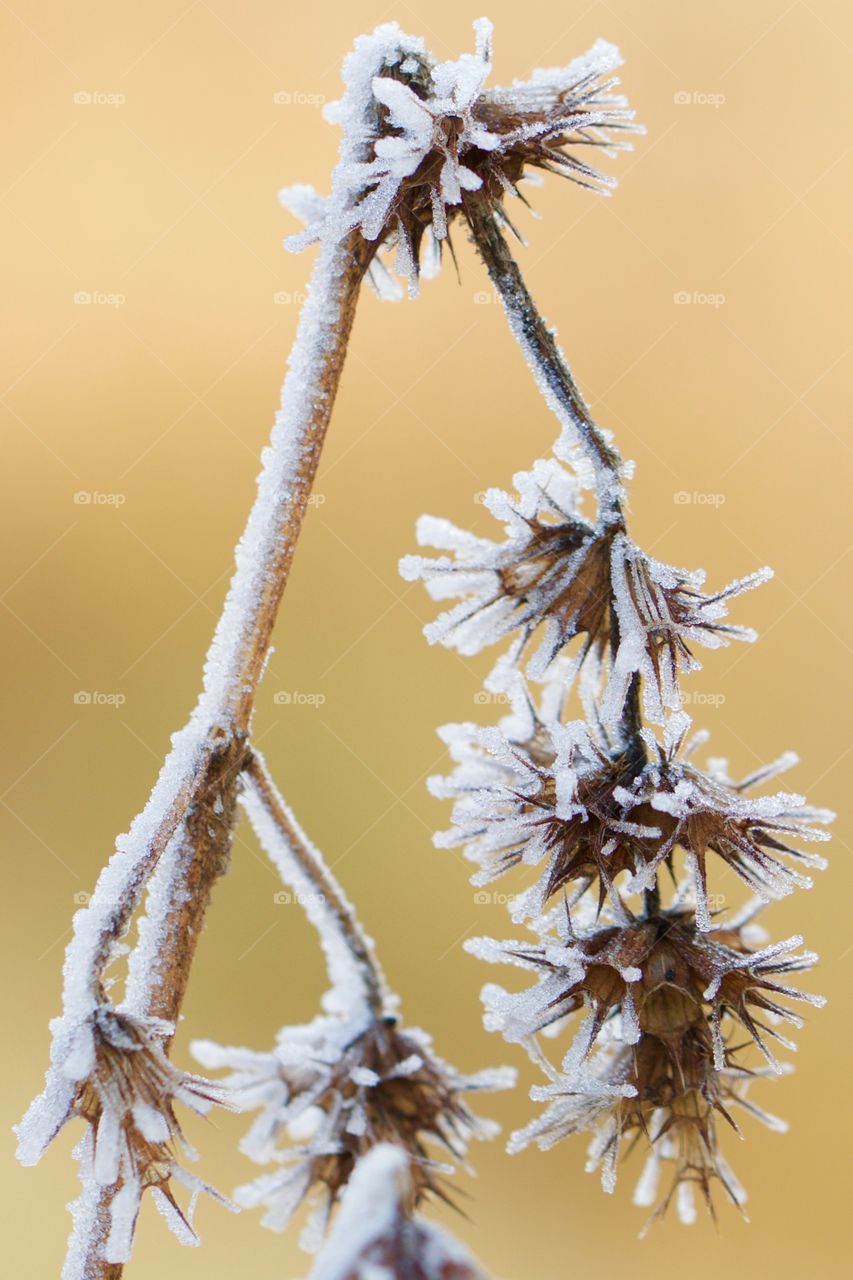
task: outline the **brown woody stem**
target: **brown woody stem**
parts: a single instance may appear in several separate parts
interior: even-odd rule
[[[158,895],[165,905],[160,918],[148,922],[157,932],[156,957],[131,958],[132,1012],[177,1023],[214,882],[227,870],[241,770],[246,767],[248,734],[254,701],[317,470],[346,355],[361,284],[375,248],[354,230],[341,245],[320,250],[315,289],[305,309],[313,306],[314,332],[310,332],[311,318],[302,318],[297,344],[308,349],[309,370],[293,364],[284,392],[277,450],[287,456],[276,475],[276,448],[271,449],[242,544],[238,545],[236,572],[208,658],[205,692],[195,713],[195,726],[203,712],[202,742],[189,773],[177,774],[174,792],[162,807],[143,864],[135,869],[137,892],[116,913],[103,935],[98,958],[105,964],[112,942],[127,926],[148,875],[168,853],[172,865],[162,873],[177,891]],[[110,1206],[120,1184],[102,1188],[97,1205],[88,1218],[86,1280],[119,1280],[123,1266],[103,1260]],[[225,657],[228,673],[217,690],[216,675]],[[300,378],[303,372],[312,384],[307,391]],[[337,270],[331,270],[329,260],[337,254]]]
[[[548,328],[528,290],[519,267],[501,230],[499,218],[489,197],[482,190],[464,195],[464,210],[473,241],[506,311],[513,334],[530,362],[547,401],[561,422],[569,419],[580,439],[595,470],[597,491],[601,512],[619,517],[618,491],[622,460],[594,420],[575,381],[553,331]]]

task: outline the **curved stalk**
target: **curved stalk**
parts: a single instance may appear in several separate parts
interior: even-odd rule
[[[243,801],[256,833],[285,881],[299,894],[301,882],[308,886],[313,899],[307,904],[309,917],[320,932],[332,981],[348,979],[347,966],[363,989],[366,1001],[378,1021],[389,1013],[391,997],[371,944],[352,906],[331,870],[304,832],[276,786],[261,755],[256,750],[249,750],[244,766],[244,778],[247,791]],[[342,944],[350,965],[342,964],[336,943]],[[329,930],[334,934],[334,941],[328,937]]]

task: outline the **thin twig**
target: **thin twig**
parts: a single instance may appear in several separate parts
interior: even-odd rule
[[[307,881],[320,905],[317,915],[329,921],[347,950],[363,986],[368,1005],[378,1019],[389,1012],[389,993],[371,944],[350,902],[320,853],[307,837],[276,786],[261,755],[255,750],[249,750],[244,765],[245,782],[264,814],[273,825],[279,840],[284,843],[287,862],[292,863],[298,877]],[[259,837],[263,838],[261,824],[255,820],[254,805],[246,805]],[[294,873],[289,866],[281,865],[282,858],[274,857],[285,880]]]
[[[304,310],[295,349],[308,352],[308,364],[292,361],[276,429],[279,439],[267,453],[257,498],[236,555],[237,568],[205,665],[205,688],[187,728],[179,735],[159,780],[173,783],[173,793],[165,807],[159,784],[134,828],[145,827],[148,813],[159,816],[142,858],[132,867],[132,880],[101,932],[96,951],[86,958],[100,993],[100,970],[107,963],[113,941],[126,930],[152,868],[160,864],[152,882],[151,904],[138,947],[131,957],[126,1005],[132,1012],[176,1024],[213,885],[228,866],[239,776],[244,765],[253,703],[317,469],[343,366],[360,286],[374,249],[355,231],[341,245],[324,245],[314,271],[317,285]],[[108,1208],[120,1184],[103,1187],[86,1221],[77,1220],[70,1247],[84,1268],[75,1273],[86,1280],[118,1280],[122,1266],[103,1260]],[[75,1247],[85,1240],[84,1255]]]
[[[529,361],[548,404],[563,423],[569,422],[579,437],[594,467],[601,516],[609,515],[617,523],[620,518],[620,473],[623,461],[594,420],[551,330],[546,325],[527,288],[518,265],[511,253],[493,205],[482,191],[464,194],[464,211],[473,240],[505,309],[512,331]]]

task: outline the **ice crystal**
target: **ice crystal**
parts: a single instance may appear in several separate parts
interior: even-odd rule
[[[662,835],[644,871],[639,872],[634,887],[648,887],[656,867],[678,847],[685,849],[687,865],[696,877],[697,916],[703,929],[711,928],[706,867],[708,852],[714,853],[764,900],[786,896],[795,886],[810,887],[811,878],[797,867],[824,869],[825,859],[794,846],[789,841],[826,841],[831,837],[819,827],[832,821],[833,812],[809,806],[800,794],[783,792],[748,799],[745,793],[798,763],[794,753],[787,753],[735,783],[726,774],[726,762],[717,757],[706,772],[696,767],[691,758],[697,746],[705,740],[705,734],[688,738],[690,719],[682,712],[670,718],[663,745],[646,733],[645,740],[651,747],[651,759],[630,785],[616,793],[627,817],[651,811]]]
[[[681,908],[662,912],[651,918],[633,918],[623,908],[621,923],[596,923],[576,933],[568,916],[561,938],[546,934],[539,943],[497,943],[489,939],[470,939],[465,949],[482,958],[531,970],[538,976],[535,987],[514,995],[491,983],[484,991],[487,1028],[500,1031],[511,1042],[522,1042],[581,1009],[587,1013],[562,1069],[568,1075],[568,1061],[579,1068],[586,1060],[607,1022],[619,1015],[621,1042],[636,1045],[647,1033],[659,1037],[677,1056],[677,1041],[689,1026],[708,1024],[716,1069],[730,1065],[725,1029],[730,1022],[751,1037],[774,1070],[779,1067],[768,1040],[792,1047],[778,1029],[780,1020],[801,1027],[801,1018],[778,1001],[790,998],[819,1006],[824,1002],[777,980],[779,976],[807,970],[817,961],[813,952],[796,953],[803,940],[799,936],[756,950],[749,946],[740,928],[723,925],[709,932],[699,931],[692,910]]]

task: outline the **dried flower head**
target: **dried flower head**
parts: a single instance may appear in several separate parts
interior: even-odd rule
[[[344,1195],[338,1217],[329,1239],[316,1261],[309,1280],[376,1280],[380,1277],[402,1280],[486,1280],[485,1275],[462,1247],[445,1232],[411,1213],[413,1191],[410,1165],[401,1149],[390,1144],[380,1144],[361,1159]]]
[[[626,143],[612,137],[637,129],[623,98],[610,93],[619,81],[610,73],[622,62],[617,49],[600,39],[587,54],[563,68],[536,71],[529,81],[506,88],[484,89],[492,64],[492,24],[485,18],[475,21],[476,52],[435,65],[420,43],[395,41],[396,28],[388,27],[388,51],[380,73],[372,78],[376,133],[364,162],[352,168],[353,198],[348,225],[359,227],[365,239],[380,248],[397,247],[396,267],[415,290],[423,259],[425,275],[435,269],[452,220],[464,211],[465,192],[482,192],[498,213],[507,195],[519,196],[518,186],[528,169],[558,173],[594,190],[606,190],[612,183],[577,154],[589,146],[611,150]],[[285,193],[284,201],[298,213],[313,213],[307,232],[290,240],[297,249],[321,236],[323,211]],[[334,105],[326,117],[338,120]]]
[[[747,1102],[744,1091],[752,1078],[767,1072],[750,1070],[744,1056],[750,1041],[760,1049],[773,1073],[782,1072],[767,1040],[794,1047],[779,1030],[779,1024],[803,1025],[786,1002],[798,999],[818,1008],[824,1001],[788,985],[787,975],[809,969],[817,958],[810,952],[800,953],[801,937],[757,948],[753,908],[710,933],[699,931],[692,908],[679,904],[649,916],[634,917],[622,907],[584,928],[575,927],[567,913],[552,912],[542,925],[541,942],[531,945],[474,939],[465,947],[483,959],[511,964],[536,973],[534,987],[512,995],[493,983],[484,988],[485,1024],[511,1041],[526,1043],[551,1077],[550,1085],[532,1090],[531,1096],[548,1104],[545,1112],[511,1139],[512,1151],[535,1141],[545,1149],[561,1138],[588,1128],[594,1132],[590,1168],[601,1168],[605,1189],[613,1190],[621,1140],[650,1144],[650,1161],[640,1185],[637,1203],[652,1204],[662,1160],[672,1167],[672,1183],[658,1211],[662,1213],[675,1193],[684,1220],[693,1220],[692,1191],[697,1185],[712,1212],[711,1185],[717,1179],[737,1205],[744,1196],[718,1149],[716,1124],[719,1117],[737,1129],[731,1108],[744,1107],[774,1127],[779,1125]],[[572,1015],[586,1014],[557,1072],[542,1057],[532,1038],[544,1030],[558,1035]]]
[[[409,581],[423,579],[432,599],[464,598],[424,629],[430,643],[441,642],[469,656],[517,631],[520,635],[514,656],[520,653],[543,622],[548,622],[544,640],[530,668],[542,674],[556,655],[574,635],[586,634],[587,647],[607,641],[609,605],[609,548],[615,531],[600,533],[580,514],[578,482],[556,459],[538,460],[530,471],[513,476],[517,497],[492,488],[483,495],[483,506],[506,527],[502,544],[461,530],[445,519],[423,516],[417,523],[418,544],[453,553],[436,558],[405,556],[400,564],[401,575]]]
[[[113,1199],[111,1229],[106,1246],[106,1261],[121,1262],[127,1260],[143,1191],[150,1189],[161,1212],[182,1243],[198,1243],[190,1221],[197,1192],[206,1191],[228,1207],[228,1202],[176,1162],[176,1148],[191,1160],[197,1157],[182,1132],[172,1106],[176,1101],[203,1115],[215,1104],[226,1105],[224,1091],[204,1078],[177,1070],[167,1057],[162,1042],[173,1034],[172,1026],[155,1019],[139,1019],[105,1004],[96,1008],[88,1021],[74,1027],[74,1042],[65,1046],[61,1067],[19,1125],[19,1160],[33,1165],[62,1126],[73,1117],[83,1117],[90,1126],[92,1140],[84,1148],[94,1181],[102,1187],[120,1187]],[[194,1196],[186,1216],[176,1203],[169,1183],[172,1178],[190,1188]]]
[[[585,637],[574,663],[578,667],[590,653],[599,665],[614,650],[608,685],[599,710],[605,724],[617,725],[634,675],[643,676],[644,714],[654,723],[662,723],[667,712],[680,707],[679,675],[701,668],[690,646],[720,647],[733,639],[754,641],[754,631],[726,623],[727,600],[764,582],[772,574],[765,568],[711,596],[701,593],[705,573],[674,568],[643,553],[627,537],[619,518],[608,512],[600,525],[592,525],[578,512],[578,483],[555,458],[513,476],[518,498],[494,488],[485,494],[484,505],[505,527],[505,541],[497,543],[459,529],[446,520],[422,516],[417,528],[418,542],[453,554],[434,558],[406,556],[399,567],[405,580],[423,579],[432,598],[440,600],[461,596],[462,601],[425,628],[426,637],[471,655],[517,631],[518,638],[501,670],[515,663],[542,627],[541,643],[528,664],[528,674],[539,679],[576,636]]]
[[[750,945],[750,930],[743,925],[723,926],[708,933],[698,930],[693,910],[681,907],[636,919],[622,907],[622,921],[575,930],[567,913],[559,938],[546,936],[538,944],[496,943],[486,937],[467,941],[466,950],[487,960],[512,964],[537,973],[537,985],[521,993],[511,994],[491,983],[484,991],[488,1027],[519,1043],[582,1009],[588,1013],[567,1060],[577,1066],[585,1061],[606,1024],[619,1017],[621,1042],[635,1045],[646,1035],[654,1035],[666,1045],[677,1068],[682,1037],[689,1029],[707,1026],[717,1071],[730,1064],[728,1044],[736,1031],[738,1050],[743,1047],[742,1031],[751,1038],[774,1069],[780,1069],[767,1039],[793,1047],[777,1028],[782,1021],[799,1028],[803,1021],[779,1000],[792,998],[820,1007],[825,1002],[776,980],[780,976],[809,969],[817,959],[813,953],[794,954],[802,944],[801,936],[758,949]]]
[[[602,719],[614,724],[621,713],[631,679],[637,674],[643,678],[643,708],[646,718],[657,725],[663,723],[668,712],[679,710],[681,703],[679,676],[702,668],[692,651],[691,645],[700,644],[708,649],[726,646],[732,639],[751,642],[757,638],[752,629],[726,623],[728,601],[772,578],[772,571],[767,566],[710,595],[703,594],[704,572],[676,568],[655,560],[632,543],[624,532],[613,540],[611,555],[611,595],[615,619],[613,628],[618,638],[610,682],[601,706]]]
[[[808,807],[802,797],[788,792],[749,800],[742,793],[796,762],[791,754],[735,784],[726,777],[722,760],[712,760],[712,772],[701,771],[690,758],[706,735],[687,736],[689,718],[679,712],[666,723],[663,743],[646,730],[630,745],[613,744],[582,721],[562,723],[559,718],[559,679],[555,676],[538,711],[520,683],[515,686],[513,711],[494,729],[467,724],[445,726],[440,732],[457,766],[448,777],[429,779],[433,795],[454,800],[451,829],[434,837],[438,847],[463,846],[467,858],[480,866],[471,881],[483,885],[519,865],[546,865],[535,884],[515,898],[511,912],[516,920],[538,915],[558,892],[578,895],[595,883],[601,903],[619,879],[627,893],[648,890],[662,864],[672,869],[675,852],[681,848],[696,879],[697,916],[703,929],[711,929],[706,870],[709,850],[723,860],[762,898],[778,897],[811,882],[805,874],[779,861],[780,854],[814,870],[825,866],[825,860],[789,844],[786,840],[825,840],[829,836],[813,824],[831,821],[831,812]]]
[[[622,872],[635,873],[653,855],[660,828],[623,820],[623,808],[614,797],[617,790],[632,781],[639,767],[624,753],[610,760],[579,721],[568,725],[540,722],[533,737],[517,737],[517,723],[512,719],[491,730],[469,725],[445,726],[441,732],[458,766],[448,778],[429,780],[434,795],[454,798],[453,827],[434,838],[440,847],[464,846],[465,856],[481,867],[471,881],[483,885],[521,864],[546,866],[534,886],[514,900],[512,912],[515,919],[538,915],[553,894],[568,888],[581,892],[597,880],[602,899]]]
[[[279,1169],[236,1191],[235,1198],[245,1206],[266,1205],[265,1225],[281,1231],[304,1198],[313,1190],[320,1200],[303,1238],[306,1247],[316,1247],[331,1212],[359,1159],[379,1143],[390,1142],[403,1149],[409,1158],[413,1205],[429,1194],[448,1198],[440,1175],[453,1170],[436,1162],[427,1149],[434,1143],[461,1159],[471,1138],[493,1137],[497,1127],[474,1116],[461,1096],[466,1092],[510,1088],[516,1073],[507,1069],[485,1071],[466,1077],[433,1055],[428,1037],[420,1030],[400,1029],[394,1017],[365,1019],[360,1010],[353,1019],[322,1016],[306,1026],[282,1029],[274,1052],[266,1054],[196,1042],[193,1053],[209,1067],[231,1067],[234,1073],[223,1082],[241,1109],[261,1108],[261,1113],[243,1143],[243,1150],[257,1162],[278,1164]]]
[[[786,1124],[754,1104],[747,1094],[750,1085],[770,1074],[769,1068],[715,1070],[705,1039],[688,1033],[681,1044],[680,1066],[684,1076],[677,1077],[663,1043],[650,1036],[635,1048],[606,1045],[596,1056],[588,1074],[567,1076],[551,1071],[551,1084],[532,1088],[531,1097],[548,1105],[542,1115],[511,1137],[509,1151],[520,1151],[533,1142],[545,1151],[564,1138],[588,1131],[592,1134],[586,1167],[588,1172],[600,1171],[602,1186],[608,1193],[615,1190],[619,1158],[625,1145],[631,1150],[638,1142],[649,1146],[647,1161],[635,1188],[634,1203],[650,1208],[658,1195],[661,1172],[669,1169],[670,1181],[649,1222],[662,1215],[675,1197],[680,1220],[688,1226],[696,1220],[695,1193],[697,1187],[709,1212],[714,1217],[713,1187],[719,1185],[734,1205],[741,1209],[747,1196],[719,1148],[717,1122],[720,1117],[739,1132],[735,1117],[741,1108],[772,1130],[784,1133]]]

